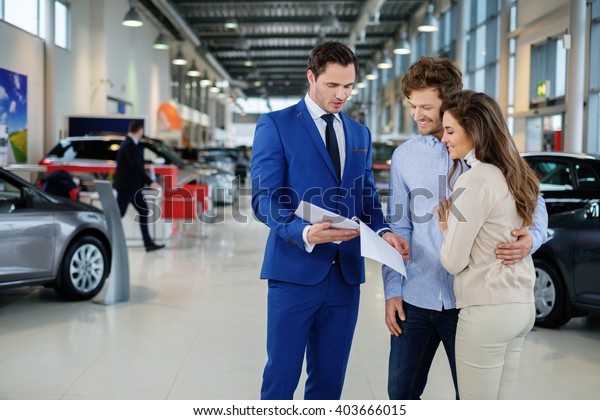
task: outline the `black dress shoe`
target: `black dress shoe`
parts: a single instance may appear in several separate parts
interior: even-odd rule
[[[150,252],[164,248],[165,247],[164,243],[163,245],[156,244],[152,244],[146,247],[146,252]]]

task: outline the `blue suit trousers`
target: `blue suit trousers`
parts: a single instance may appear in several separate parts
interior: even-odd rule
[[[317,284],[308,286],[269,280],[268,295],[267,346],[268,359],[264,372],[260,399],[271,400],[292,400],[300,378],[303,362],[306,354],[308,378],[305,387],[304,399],[325,399],[329,400],[340,399],[354,332],[358,316],[360,286],[344,283],[339,263],[332,265],[325,279]]]

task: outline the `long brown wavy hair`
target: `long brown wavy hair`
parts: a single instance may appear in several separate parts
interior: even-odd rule
[[[510,191],[515,200],[517,212],[526,226],[531,226],[539,192],[539,182],[533,171],[521,157],[517,148],[510,134],[506,123],[499,106],[494,99],[485,94],[467,90],[465,90],[451,95],[445,100],[440,109],[441,115],[448,111],[472,139],[474,143],[475,155],[478,160],[498,167],[503,173]],[[448,179],[452,179],[458,165],[456,160]]]

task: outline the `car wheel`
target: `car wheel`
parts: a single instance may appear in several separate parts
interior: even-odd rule
[[[567,292],[562,277],[556,269],[551,265],[542,260],[534,260],[536,278],[534,288],[534,293],[536,312],[536,325],[541,327],[554,328],[564,325],[570,318],[567,311]]]
[[[84,236],[71,243],[64,256],[59,274],[58,282],[55,288],[58,294],[62,297],[68,300],[83,300],[90,299],[97,295],[103,286],[109,271],[107,254],[107,250],[100,240],[93,236]]]

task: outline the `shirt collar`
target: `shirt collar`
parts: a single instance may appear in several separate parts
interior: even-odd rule
[[[304,99],[308,110],[313,120],[317,120],[321,119],[321,116],[329,112],[325,111],[311,99],[308,93],[307,93]],[[341,117],[340,119],[339,113],[334,113],[334,118],[341,122]]]
[[[465,161],[469,167],[474,167],[480,164],[481,162],[476,158],[475,153],[475,149],[471,149],[464,158]]]
[[[130,134],[128,136],[132,139],[135,144],[138,145],[139,143],[139,139],[134,136]]]

